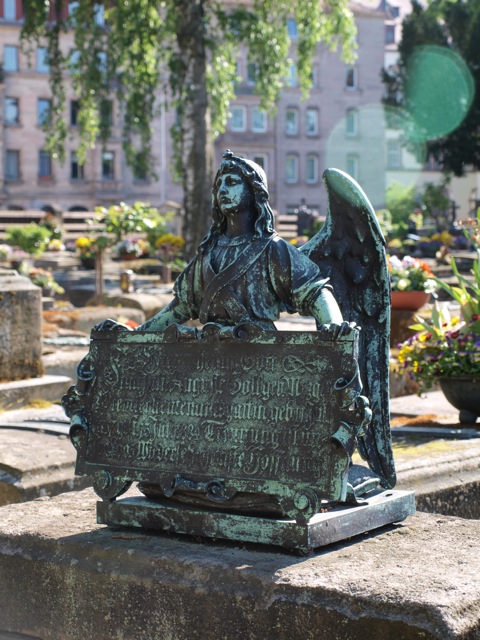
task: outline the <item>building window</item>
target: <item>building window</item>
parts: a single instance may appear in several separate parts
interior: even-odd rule
[[[318,157],[313,154],[309,154],[306,158],[306,182],[309,184],[314,184],[318,182]]]
[[[385,44],[394,44],[395,42],[395,25],[385,25]]]
[[[352,154],[348,154],[346,158],[346,171],[353,179],[358,181],[358,164],[359,164],[357,155]]]
[[[70,103],[70,123],[73,127],[78,125],[79,108],[79,101],[77,100],[71,100]]]
[[[285,131],[287,135],[298,135],[298,109],[287,109],[286,114],[286,118]]]
[[[135,182],[146,182],[147,180],[147,174],[146,170],[144,166],[135,166],[133,169],[133,177]]]
[[[49,152],[42,150],[39,153],[39,179],[47,179],[52,177],[52,167],[51,156]]]
[[[20,165],[19,158],[20,160],[20,155],[18,150],[7,150],[6,154],[5,177],[6,181],[18,181],[20,175],[19,171]]]
[[[115,175],[114,168],[114,153],[112,152],[106,151],[102,153],[102,180],[113,180]]]
[[[262,167],[266,174],[267,174],[267,156],[264,154],[258,154],[252,156],[252,160],[257,164]]]
[[[4,14],[3,16],[5,20],[11,21],[15,21],[17,16],[16,11],[16,0],[4,0]]]
[[[290,38],[297,38],[298,36],[298,32],[296,20],[292,18],[288,18],[290,19],[287,19],[287,28],[288,34]]]
[[[401,168],[401,145],[399,140],[387,140],[387,169],[397,169]]]
[[[10,45],[4,45],[3,67],[5,71],[14,72],[18,71],[18,47]]]
[[[100,117],[101,125],[104,126],[109,127],[113,125],[113,104],[112,100],[102,100],[100,107]]]
[[[309,108],[306,110],[305,131],[306,135],[318,135],[318,110],[313,108]]]
[[[293,184],[298,182],[298,157],[294,155],[288,155],[286,159],[286,166],[285,179],[288,184]]]
[[[106,52],[102,51],[101,51],[97,53],[97,61],[98,69],[101,75],[105,77],[107,72],[107,56]]]
[[[71,161],[70,165],[71,169],[70,174],[72,180],[80,180],[78,181],[84,180],[84,166],[79,164],[78,158],[76,152],[71,152]]]
[[[46,48],[42,47],[38,47],[36,51],[36,71],[40,73],[49,73],[50,67],[48,61],[48,53]]]
[[[248,62],[247,67],[247,83],[251,85],[255,85],[257,81],[258,73],[258,64],[253,62]]]
[[[50,110],[51,104],[49,99],[45,99],[39,98],[37,101],[37,124],[40,126],[44,125],[48,122],[50,115]]]
[[[443,165],[441,161],[436,158],[433,154],[429,154],[423,169],[427,170],[435,171],[439,171],[443,170]]]
[[[266,132],[267,128],[267,116],[266,112],[262,110],[258,107],[253,107],[252,112],[252,131],[257,132]]]
[[[245,107],[239,106],[232,106],[231,109],[231,118],[230,127],[232,131],[238,132],[242,132],[246,130],[246,112]]]
[[[345,86],[347,90],[356,90],[357,88],[357,69],[354,67],[350,67],[346,69],[345,82]]]
[[[5,97],[5,112],[4,117],[5,121],[5,125],[14,126],[19,124],[19,102],[17,98]]]
[[[347,137],[352,137],[358,135],[358,113],[355,109],[351,109],[347,111],[345,123],[346,127],[345,129]]]
[[[286,81],[286,85],[290,87],[297,87],[298,85],[298,78],[297,67],[295,63],[291,63],[289,67],[288,75]]]

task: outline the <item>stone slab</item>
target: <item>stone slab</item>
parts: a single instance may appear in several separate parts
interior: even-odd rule
[[[51,402],[59,401],[72,382],[70,378],[65,376],[49,375],[45,375],[40,377],[23,380],[0,383],[0,411],[16,409],[28,404],[35,400],[45,400]]]
[[[276,545],[292,550],[305,552],[376,529],[390,523],[403,521],[406,517],[415,513],[415,501],[413,492],[389,491],[378,491],[375,495],[369,496],[361,506],[342,506],[313,516],[308,522],[298,523],[293,520],[243,516],[238,514],[213,512],[205,509],[191,508],[180,505],[162,504],[142,497],[121,499],[111,502],[97,502],[97,522],[111,526],[121,526],[127,524],[142,528],[220,539]]]
[[[411,395],[394,398],[390,400],[390,411],[392,416],[415,416],[425,414],[433,414],[431,413],[446,415],[451,414],[458,423],[458,410],[447,401],[442,391],[431,391],[420,396],[416,395]]]
[[[407,440],[402,443],[395,441],[393,446],[398,480],[396,488],[415,491],[418,510],[468,518],[480,519],[480,440],[448,440],[433,438],[429,440]]]
[[[0,601],[2,605],[0,633],[31,636],[45,640],[155,640],[259,640],[417,640],[477,640],[480,636],[480,522],[419,513],[403,523],[326,548],[302,558],[267,547],[218,542],[205,543],[175,536],[113,530],[94,523],[96,498],[91,490],[21,504],[5,506],[0,511]]]
[[[33,420],[30,424],[30,430],[10,428],[1,428],[0,422],[0,505],[27,501],[43,496],[56,495],[63,492],[81,489],[92,484],[92,479],[74,476],[75,451],[66,435],[54,435],[39,431],[31,431],[34,426]],[[42,423],[37,424],[40,428]]]

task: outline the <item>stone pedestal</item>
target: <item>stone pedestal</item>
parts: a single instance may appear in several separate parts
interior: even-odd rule
[[[42,293],[40,288],[35,286],[28,278],[21,276],[16,272],[11,270],[0,269],[0,382],[36,377],[42,375],[43,369],[41,358],[41,331]]]
[[[135,530],[114,530],[95,524],[95,495],[88,490],[1,508],[0,513],[0,637],[10,634],[50,640],[132,640],[201,640],[259,640],[416,640],[472,640],[480,638],[480,522],[425,514],[411,516],[405,522],[325,548],[320,552],[303,558],[266,547],[234,543],[204,542]]]

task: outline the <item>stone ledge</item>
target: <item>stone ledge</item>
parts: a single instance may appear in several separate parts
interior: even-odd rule
[[[43,640],[132,640],[201,640],[258,640],[375,640],[452,639],[471,640],[480,638],[480,522],[423,514],[414,515],[401,525],[388,527],[373,535],[365,535],[303,558],[251,545],[245,548],[235,544],[195,542],[185,538],[126,530],[113,530],[95,524],[95,495],[88,490],[1,508],[0,513],[0,598],[2,605],[0,631],[37,637]]]
[[[17,409],[28,404],[34,400],[40,399],[52,402],[59,401],[72,382],[69,377],[56,375],[45,375],[40,377],[23,380],[6,382],[0,383],[0,411]]]
[[[0,505],[31,500],[43,496],[50,496],[69,491],[82,489],[92,484],[92,478],[74,476],[75,451],[67,436],[50,435],[39,431],[29,431],[18,429],[0,428]]]

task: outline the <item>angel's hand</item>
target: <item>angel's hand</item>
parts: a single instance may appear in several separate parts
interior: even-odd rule
[[[106,319],[95,325],[93,329],[96,331],[132,331],[131,327],[121,323],[115,321],[111,319]]]
[[[351,334],[355,330],[357,326],[355,322],[350,322],[344,321],[339,324],[333,323],[328,325],[333,334],[333,339],[334,341],[343,336],[347,336]]]

